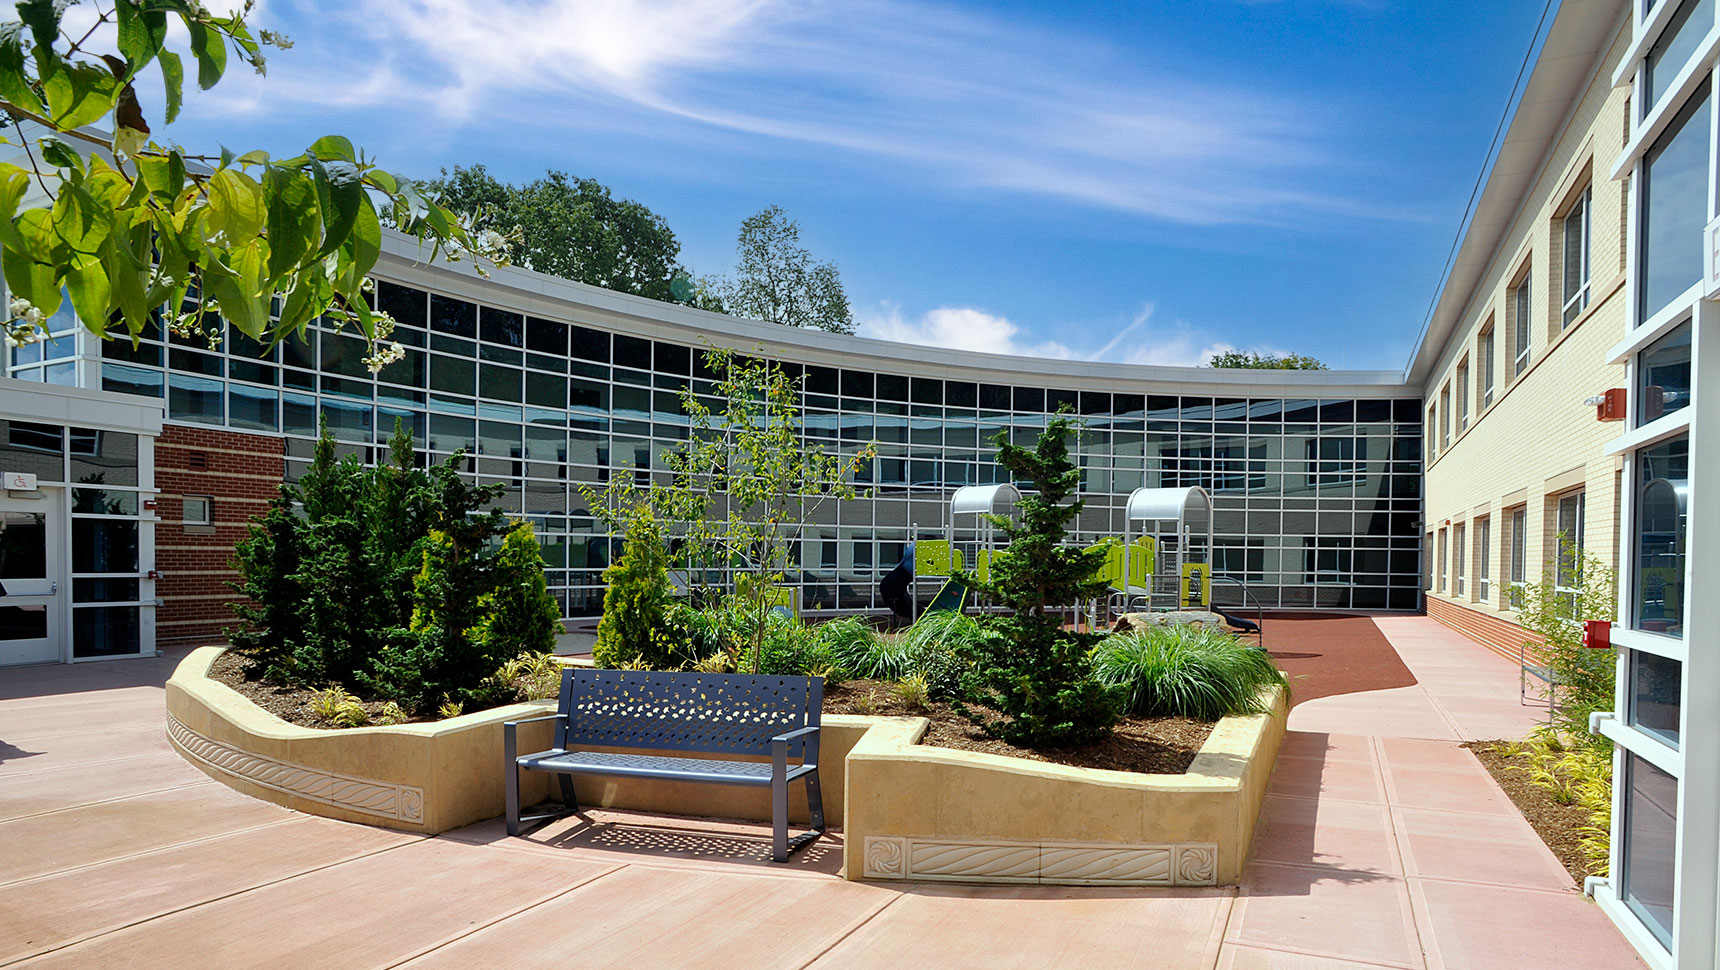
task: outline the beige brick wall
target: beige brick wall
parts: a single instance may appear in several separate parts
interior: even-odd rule
[[[1556,497],[1580,486],[1586,493],[1584,546],[1609,564],[1616,564],[1621,461],[1604,456],[1604,443],[1622,432],[1623,424],[1600,422],[1584,399],[1625,383],[1625,367],[1605,363],[1606,351],[1623,336],[1629,319],[1624,286],[1627,184],[1607,179],[1607,165],[1623,146],[1630,92],[1610,87],[1611,66],[1622,57],[1628,36],[1621,32],[1591,83],[1499,253],[1470,299],[1464,325],[1441,350],[1441,365],[1427,385],[1424,408],[1443,407],[1445,389],[1451,388],[1450,442],[1429,463],[1425,483],[1426,533],[1432,536],[1433,571],[1437,572],[1441,530],[1452,543],[1456,525],[1465,525],[1465,590],[1455,594],[1455,552],[1447,556],[1445,583],[1433,577],[1429,613],[1450,617],[1450,604],[1509,621],[1514,615],[1504,607],[1509,574],[1507,509],[1522,503],[1526,511],[1526,577],[1537,582],[1554,561]],[[1586,185],[1591,191],[1591,303],[1569,327],[1562,327],[1562,217]],[[1508,295],[1527,267],[1531,275],[1531,357],[1528,370],[1516,376]],[[1491,322],[1496,327],[1494,400],[1481,410],[1481,330]],[[1490,570],[1493,584],[1489,602],[1479,601],[1477,519],[1491,517]],[[1455,384],[1458,367],[1468,360],[1469,427],[1460,431]],[[1430,442],[1436,442],[1447,416],[1439,413]]]

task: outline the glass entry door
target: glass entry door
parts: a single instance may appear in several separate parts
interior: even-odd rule
[[[63,573],[66,538],[56,490],[42,490],[28,498],[0,497],[0,665],[57,662],[64,658],[65,631]]]

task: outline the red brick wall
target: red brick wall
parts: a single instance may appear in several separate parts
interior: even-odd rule
[[[236,543],[245,536],[248,519],[265,510],[284,477],[283,438],[168,424],[155,444],[156,487],[160,490],[156,547],[157,595],[163,602],[157,611],[157,641],[161,646],[220,641],[222,629],[234,621],[226,604],[236,597],[224,584],[236,576],[229,564]],[[183,525],[183,495],[214,497],[214,530],[200,530]],[[204,468],[192,467],[199,457]]]
[[[1519,661],[1523,643],[1527,640],[1533,642],[1539,639],[1515,623],[1453,603],[1436,595],[1425,596],[1427,614],[1514,662]]]

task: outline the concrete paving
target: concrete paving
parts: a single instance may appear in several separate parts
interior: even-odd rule
[[[1609,968],[1638,966],[1625,943],[1571,881],[1459,739],[1523,734],[1537,713],[1517,706],[1514,668],[1429,619],[1383,618],[1377,622],[1421,681],[1416,687],[1315,699],[1297,707],[1264,810],[1253,860],[1241,889],[1156,890],[853,884],[838,878],[840,833],[783,867],[769,864],[766,826],[599,811],[509,840],[494,820],[431,839],[302,815],[236,794],[180,760],[162,738],[162,686],[176,658],[0,671],[0,967],[421,968],[565,964],[602,968],[1060,968],[1131,967],[1246,970],[1333,968]]]

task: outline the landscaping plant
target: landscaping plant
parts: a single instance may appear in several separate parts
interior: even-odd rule
[[[1284,677],[1264,651],[1243,646],[1230,633],[1173,625],[1108,635],[1094,651],[1092,665],[1099,681],[1123,693],[1125,712],[1137,717],[1177,716],[1214,722],[1224,716],[1257,714],[1265,711],[1265,690],[1285,683]]]
[[[386,464],[368,468],[352,456],[335,460],[335,443],[325,430],[300,481],[284,484],[267,512],[253,521],[247,537],[235,545],[234,565],[240,578],[231,586],[245,598],[232,605],[240,625],[227,631],[230,642],[270,681],[295,686],[333,685],[397,703],[410,712],[425,712],[445,700],[480,703],[491,699],[497,667],[524,652],[550,652],[559,626],[559,612],[545,585],[542,556],[529,524],[509,522],[489,506],[501,487],[471,485],[459,474],[462,453],[427,471],[419,468],[410,433],[397,429]]]
[[[1610,750],[1610,742],[1588,731],[1590,713],[1615,709],[1616,652],[1583,646],[1584,620],[1612,621],[1616,616],[1616,573],[1591,553],[1577,547],[1568,536],[1560,535],[1561,568],[1547,573],[1540,583],[1524,583],[1514,591],[1519,625],[1537,637],[1526,644],[1526,653],[1549,672],[1550,680],[1542,689],[1550,707],[1550,724],[1564,737]]]
[[[1084,507],[1078,496],[1081,469],[1067,454],[1072,422],[1061,415],[1049,423],[1032,451],[1010,443],[1006,432],[995,437],[999,462],[1019,483],[1032,483],[1035,489],[1018,501],[1016,518],[988,515],[1009,545],[992,559],[990,581],[980,582],[970,574],[961,577],[1011,612],[988,620],[987,634],[973,648],[975,667],[961,678],[964,697],[996,713],[987,713],[957,701],[957,709],[995,736],[1015,745],[1056,747],[1090,743],[1107,735],[1121,715],[1117,693],[1097,679],[1087,656],[1098,637],[1065,631],[1058,609],[1102,595],[1106,582],[1095,578],[1104,562],[1105,550],[1081,550],[1065,544],[1069,527]]]

